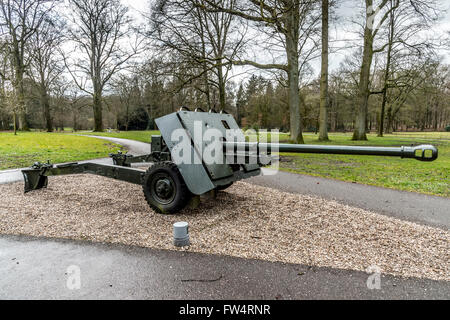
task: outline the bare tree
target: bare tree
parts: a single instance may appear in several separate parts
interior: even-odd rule
[[[14,135],[17,135],[17,100],[15,88],[11,86],[11,82],[7,75],[9,74],[9,69],[11,64],[9,62],[9,55],[3,55],[1,63],[0,91],[0,112],[2,111],[8,115],[12,113],[12,118]],[[7,123],[3,123],[2,128],[9,129],[9,117],[7,117]]]
[[[72,123],[73,131],[75,132],[79,130],[79,124],[80,126],[79,119],[80,115],[83,109],[88,108],[92,108],[91,103],[91,99],[85,95],[81,95],[76,85],[70,85],[63,88],[64,92],[64,95],[67,100],[68,106],[72,114]]]
[[[221,5],[221,1],[205,0],[203,2],[197,1],[197,6],[211,12],[224,12],[232,14],[254,23],[260,28],[271,34],[272,38],[276,38],[283,48],[287,63],[260,63],[252,59],[233,60],[233,65],[247,65],[266,70],[280,70],[286,73],[288,78],[290,119],[291,140],[298,143],[304,143],[302,132],[302,122],[300,108],[301,103],[300,92],[301,69],[306,66],[306,62],[311,59],[318,46],[312,38],[317,37],[318,29],[317,25],[320,20],[320,16],[317,12],[317,0],[294,0],[290,1],[274,0],[251,0],[239,2],[232,8],[227,8]],[[312,49],[308,45],[310,39],[313,43]]]
[[[8,88],[10,81],[9,70],[10,72],[10,60],[9,62],[10,57],[5,49],[5,46],[0,46],[0,123],[0,129],[9,129],[9,115],[12,114],[14,115],[14,121],[15,119],[15,111],[10,109],[8,98],[9,92]],[[16,135],[16,129],[14,123],[14,132]]]
[[[407,71],[401,72],[405,67],[410,70],[419,69],[423,66],[427,65],[427,60],[434,55],[434,45],[432,39],[424,39],[419,36],[420,32],[431,27],[429,22],[434,20],[430,16],[430,12],[424,11],[417,12],[415,8],[406,3],[401,3],[399,7],[392,10],[389,15],[386,33],[386,51],[384,56],[385,64],[382,82],[382,88],[374,93],[381,93],[382,95],[378,133],[379,136],[383,136],[385,125],[386,108],[389,98],[390,89],[401,86],[406,87],[404,79],[408,73]],[[414,62],[413,66],[410,62]],[[393,5],[392,0],[390,5]]]
[[[413,11],[424,19],[429,19],[430,14],[435,15],[435,0],[411,0],[407,1],[393,0],[380,0],[379,2],[372,0],[365,0],[365,21],[363,25],[364,33],[363,37],[364,41],[363,50],[362,62],[360,70],[359,89],[357,111],[357,115],[355,121],[355,128],[353,136],[353,140],[367,140],[367,124],[368,104],[370,93],[370,85],[371,71],[374,54],[384,52],[389,45],[389,41],[380,44],[377,40],[382,34],[382,30],[388,26],[390,21],[391,13],[395,11],[403,4],[413,9]],[[412,13],[402,9],[403,14],[410,14]]]
[[[158,0],[153,7],[153,13],[151,17],[152,29],[152,35],[157,41],[158,48],[167,58],[167,53],[175,54],[180,57],[185,68],[174,68],[182,71],[178,76],[183,86],[192,86],[204,94],[207,108],[213,108],[213,88],[218,91],[220,109],[226,109],[226,85],[230,77],[231,65],[227,59],[234,59],[243,46],[243,37],[245,33],[245,27],[240,29],[233,15],[223,12],[212,12],[200,9],[196,4],[196,0]],[[221,5],[227,8],[233,8],[237,0],[220,0]],[[197,85],[198,79],[202,80],[202,85]]]
[[[328,132],[328,105],[329,101],[328,96],[328,72],[329,66],[328,61],[329,35],[329,0],[322,0],[322,53],[321,68],[320,91],[320,98],[319,135],[319,141],[329,141]]]
[[[399,0],[394,0],[395,4],[389,8],[388,7],[390,0],[383,0],[378,7],[374,7],[374,0],[365,0],[365,13],[364,34],[363,38],[364,40],[362,62],[360,71],[359,90],[357,105],[357,114],[355,122],[355,128],[353,136],[353,140],[367,140],[366,129],[367,131],[367,123],[368,103],[370,92],[369,88],[371,71],[372,64],[374,53],[383,51],[385,47],[374,49],[374,41],[381,27],[389,16],[390,12],[399,6]],[[381,18],[377,25],[374,24],[377,14],[382,10],[384,10]]]
[[[141,96],[140,95],[138,84],[139,80],[136,73],[131,75],[121,75],[115,79],[113,84],[114,90],[118,95],[121,109],[125,108],[125,120],[124,118],[125,131],[128,131],[130,120],[130,114],[133,103],[136,98]],[[116,114],[117,124],[119,124],[119,110],[116,110]]]
[[[31,66],[29,74],[34,80],[38,87],[39,97],[40,103],[43,110],[45,125],[48,132],[52,132],[53,128],[50,104],[50,92],[56,81],[63,71],[63,66],[61,57],[58,53],[58,49],[63,41],[63,32],[62,34],[63,24],[57,18],[48,16],[43,22],[32,38],[30,46]]]
[[[29,130],[26,115],[26,110],[24,80],[25,74],[30,64],[30,60],[27,54],[27,50],[32,37],[37,31],[44,20],[47,14],[53,7],[53,0],[0,0],[0,28],[2,37],[5,39],[3,43],[7,48],[9,55],[11,55],[11,65],[14,71],[12,77],[12,81],[16,94],[18,107],[19,123],[20,130]]]
[[[65,62],[68,69],[79,89],[87,93],[93,97],[94,131],[103,131],[103,118],[102,114],[103,94],[105,87],[115,74],[127,67],[128,62],[138,53],[140,42],[132,37],[134,33],[131,24],[131,20],[127,13],[129,9],[122,5],[119,0],[70,0],[71,8],[73,13],[69,30],[70,38],[75,43],[75,48],[73,52],[66,56]],[[131,45],[124,46],[123,42],[126,38]]]

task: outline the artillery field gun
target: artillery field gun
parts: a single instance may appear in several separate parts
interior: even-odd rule
[[[152,136],[151,153],[137,157],[121,153],[112,155],[114,166],[94,163],[74,163],[59,165],[37,163],[30,168],[22,171],[25,179],[25,193],[47,187],[49,176],[80,174],[93,174],[141,185],[146,199],[151,208],[160,213],[173,214],[181,210],[194,198],[207,193],[226,189],[236,181],[259,175],[262,167],[270,165],[279,159],[275,156],[278,152],[332,154],[387,156],[416,159],[420,161],[435,161],[438,157],[438,151],[434,146],[426,145],[411,147],[388,148],[336,146],[303,145],[247,142],[244,134],[232,116],[226,113],[204,112],[198,108],[194,113],[183,107],[180,111],[155,120],[162,136]],[[147,171],[131,167],[131,163],[141,163],[147,162],[154,163]]]

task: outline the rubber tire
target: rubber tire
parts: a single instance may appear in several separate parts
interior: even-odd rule
[[[192,194],[187,187],[181,174],[177,166],[171,162],[161,162],[153,165],[149,168],[144,176],[143,185],[143,190],[146,201],[153,210],[161,214],[175,214],[184,209],[192,197]],[[168,204],[161,204],[153,197],[148,184],[152,176],[156,173],[160,173],[161,172],[168,174],[173,180],[175,184],[176,194],[172,202]]]
[[[233,185],[235,183],[233,182],[230,183],[226,185],[216,187],[216,190],[219,191],[223,191],[227,189]]]

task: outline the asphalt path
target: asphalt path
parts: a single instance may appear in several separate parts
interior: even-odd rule
[[[405,279],[381,274],[379,287],[369,274],[362,272],[277,263],[214,255],[166,251],[118,245],[96,244],[63,240],[52,240],[22,237],[0,236],[0,299],[175,299],[200,300],[223,299],[229,300],[242,299],[260,300],[291,299],[444,299],[450,298],[450,283],[437,281],[418,279]]]

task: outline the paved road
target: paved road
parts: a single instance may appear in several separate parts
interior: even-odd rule
[[[378,299],[450,299],[450,283],[416,279],[404,279],[387,276],[381,276],[381,290],[368,290],[367,285],[368,275],[360,272],[277,263],[221,256],[174,252],[124,246],[82,243],[70,241],[0,236],[0,299],[201,299]],[[72,266],[80,267],[81,290],[68,290],[67,282],[74,269],[67,270]]]
[[[149,143],[145,143],[137,141],[125,139],[108,137],[96,136],[84,136],[94,138],[105,140],[124,146],[128,151],[131,154],[136,156],[141,155],[148,154],[151,152],[151,148]],[[150,136],[149,139],[150,141]]]

